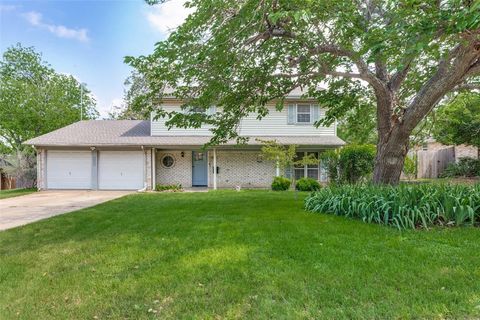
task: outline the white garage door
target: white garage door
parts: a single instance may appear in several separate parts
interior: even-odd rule
[[[59,151],[47,150],[47,170],[46,174],[47,178],[47,189],[91,189],[91,174],[92,157],[90,151]]]
[[[98,185],[99,189],[114,190],[137,190],[143,188],[144,181],[143,158],[143,151],[100,151],[98,161]]]

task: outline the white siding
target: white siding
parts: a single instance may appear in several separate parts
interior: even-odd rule
[[[268,115],[261,120],[256,120],[256,114],[252,114],[242,120],[240,126],[240,135],[247,136],[304,136],[327,135],[336,135],[334,123],[329,127],[321,127],[317,128],[310,124],[287,124],[287,106],[284,107],[282,111],[277,111],[273,105],[269,107],[270,111]],[[169,131],[165,123],[167,118],[161,118],[152,122],[151,127],[151,134],[154,136],[209,136],[211,133],[208,126],[200,128],[171,128]],[[163,109],[168,112],[176,110],[180,110],[180,106],[170,105],[164,105]],[[320,111],[320,119],[324,116],[325,112],[322,108]]]
[[[165,123],[168,121],[168,117],[160,118],[156,120],[152,120],[151,127],[151,135],[154,136],[208,136],[212,135],[209,129],[210,127],[204,126],[200,128],[176,128],[174,127],[169,130]],[[181,110],[179,105],[163,105],[162,107],[166,112],[179,111]]]
[[[269,114],[260,121],[256,119],[256,114],[252,114],[242,120],[240,126],[240,135],[249,136],[298,136],[331,135],[335,135],[334,125],[327,127],[319,127],[317,128],[311,124],[287,124],[288,119],[287,116],[287,106],[285,106],[282,111],[278,111],[273,107],[270,108]],[[325,111],[321,108],[320,113],[320,119],[324,116]]]

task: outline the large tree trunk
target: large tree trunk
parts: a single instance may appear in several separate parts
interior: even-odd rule
[[[377,145],[377,153],[375,163],[373,178],[373,182],[377,184],[388,184],[395,185],[399,183],[400,178],[404,165],[405,158],[408,152],[409,138],[409,133],[405,131],[402,127],[398,126],[390,133],[379,133],[379,139]]]
[[[412,130],[411,126],[407,126],[399,120],[397,115],[394,115],[395,93],[388,88],[382,88],[376,91],[377,105],[377,127],[378,133],[377,152],[375,162],[373,177],[374,184],[386,184],[395,185],[399,183],[400,178],[404,165],[405,158],[408,152],[409,138]]]

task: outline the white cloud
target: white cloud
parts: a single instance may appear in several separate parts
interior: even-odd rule
[[[122,98],[114,98],[111,102],[111,103],[110,107],[113,108],[115,107],[122,108],[124,107],[124,102]]]
[[[61,25],[50,24],[43,21],[42,14],[34,11],[29,11],[31,12],[24,13],[23,16],[32,26],[38,27],[47,30],[58,37],[62,38],[73,39],[83,42],[88,42],[89,38],[87,34],[87,29],[82,28],[80,29],[72,29],[65,26]]]
[[[168,34],[174,29],[181,25],[187,17],[194,9],[184,7],[185,0],[171,0],[173,1],[168,1],[162,4],[149,7],[149,10],[146,14],[147,19],[151,25],[153,27],[163,34]]]
[[[40,13],[31,11],[23,14],[24,17],[31,25],[36,26],[40,26],[41,21],[42,17]]]

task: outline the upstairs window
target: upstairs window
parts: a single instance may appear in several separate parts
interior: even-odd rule
[[[206,112],[206,110],[200,107],[189,107],[189,110],[188,110],[190,114],[205,114]]]
[[[311,110],[310,105],[297,105],[297,123],[310,123],[311,121]]]
[[[289,104],[287,111],[287,124],[294,125],[303,125],[312,124],[319,120],[321,112],[320,113],[320,109],[319,105],[302,103],[300,104]]]
[[[190,106],[186,108],[186,113],[191,114],[213,115],[216,113],[216,107],[214,106],[207,108],[206,109],[202,107],[192,106]]]

